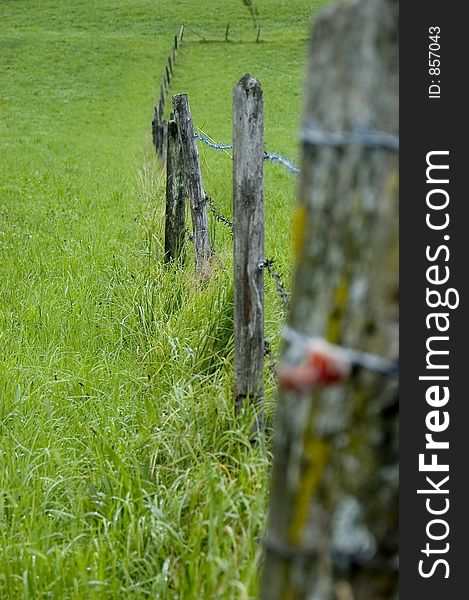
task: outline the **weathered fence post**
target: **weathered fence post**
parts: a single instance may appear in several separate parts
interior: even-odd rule
[[[297,263],[289,327],[302,335],[323,337],[338,345],[360,349],[395,361],[398,355],[398,213],[397,185],[398,169],[398,2],[387,0],[353,0],[328,8],[315,21],[311,44],[303,132],[302,162],[296,230]],[[396,381],[362,368],[341,385],[308,391],[281,389],[277,410],[273,470],[261,592],[262,600],[336,600],[347,597],[357,600],[389,600],[397,598],[397,521],[398,501]],[[294,374],[301,348],[287,342],[282,359],[282,372]]]
[[[196,260],[196,271],[203,276],[208,276],[211,254],[206,198],[203,188],[198,151],[187,95],[180,94],[173,96],[173,108],[181,143],[187,190],[190,202]]]
[[[158,106],[159,118],[161,120],[163,118],[165,105],[164,94],[163,88],[162,86],[161,90],[159,102]]]
[[[237,410],[242,408],[247,397],[255,402],[263,398],[264,336],[264,281],[262,264],[264,259],[264,204],[263,157],[264,153],[263,130],[263,93],[260,83],[250,75],[245,75],[234,88],[233,99],[233,193],[234,215],[234,364],[235,374],[234,393]]]
[[[178,42],[179,46],[182,42],[184,34],[184,24],[181,24],[179,32],[179,37]]]
[[[158,109],[155,105],[154,111],[154,115],[152,121],[152,140],[156,151],[158,150],[158,146],[159,140],[158,141],[159,129],[159,114]]]
[[[164,118],[160,123],[160,145],[159,152],[162,163],[166,166],[167,156],[167,143],[168,127],[168,123]]]
[[[165,244],[165,262],[169,263],[183,258],[183,248],[185,233],[185,202],[186,194],[184,168],[180,141],[176,121],[170,120],[167,127],[166,192]]]
[[[229,32],[230,26],[229,22],[226,26],[225,35],[225,42],[228,42],[229,40]]]

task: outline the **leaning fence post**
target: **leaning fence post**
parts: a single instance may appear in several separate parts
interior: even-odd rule
[[[264,245],[264,214],[263,157],[264,153],[263,130],[263,91],[258,81],[249,75],[245,75],[234,88],[233,97],[233,193],[234,215],[234,362],[235,374],[234,393],[237,410],[242,408],[246,399],[257,401],[263,397],[264,339],[264,280],[263,273]]]
[[[211,254],[206,198],[203,188],[198,151],[187,94],[173,95],[173,108],[181,143],[186,179],[187,190],[191,208],[197,272],[203,276],[208,276]]]
[[[167,128],[166,191],[165,243],[165,252],[164,259],[166,264],[183,258],[183,248],[185,233],[185,200],[186,196],[185,187],[184,167],[177,125],[174,120],[169,120]]]
[[[324,337],[334,344],[373,353],[395,362],[398,355],[398,213],[397,185],[398,169],[398,3],[387,0],[356,0],[327,9],[315,21],[310,51],[306,102],[302,134],[303,144],[296,226],[297,263],[289,322],[290,334]],[[277,409],[272,480],[261,590],[262,600],[330,600],[340,598],[373,599],[396,599],[398,592],[398,554],[397,381],[369,369],[353,370],[349,378],[332,387],[311,387],[306,383],[312,368],[310,346],[293,341],[287,338],[280,369],[281,387]]]

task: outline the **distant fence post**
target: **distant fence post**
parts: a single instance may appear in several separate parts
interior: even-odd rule
[[[304,336],[320,336],[337,345],[375,353],[394,362],[398,356],[398,138],[398,3],[387,0],[360,0],[331,7],[316,18],[310,49],[297,220],[297,261],[289,328]],[[336,600],[342,598],[395,600],[398,596],[398,529],[397,382],[369,369],[356,370],[343,384],[313,390],[300,387],[298,364],[304,350],[288,340],[282,356],[281,371],[298,377],[298,388],[281,388],[277,409],[271,491],[260,598],[264,600]]]
[[[242,408],[247,398],[255,402],[263,397],[264,392],[263,379],[264,357],[264,280],[262,264],[264,259],[264,189],[263,174],[264,152],[263,129],[263,91],[258,81],[249,75],[245,75],[234,88],[233,97],[233,188],[234,222],[234,359],[235,376],[234,393],[237,410]]]
[[[160,141],[159,152],[162,163],[166,166],[167,156],[167,144],[168,126],[168,122],[163,118],[160,123]]]
[[[154,115],[152,121],[152,139],[155,149],[158,153],[158,148],[159,138],[158,140],[159,132],[159,112],[157,107],[155,107],[154,111]]]
[[[186,191],[183,160],[177,125],[174,120],[169,120],[167,128],[167,136],[166,207],[165,230],[165,252],[164,259],[166,264],[183,258],[183,248],[185,233],[185,205]]]
[[[152,137],[156,152],[164,164],[166,164],[167,146],[167,129],[168,125],[167,121],[163,119],[166,101],[166,95],[169,90],[171,79],[174,74],[174,69],[176,62],[176,56],[178,48],[182,42],[184,31],[184,25],[180,25],[179,34],[174,36],[174,44],[171,52],[168,57],[163,74],[160,87],[160,95],[157,108],[155,108],[154,117],[152,121]]]
[[[196,259],[196,270],[201,276],[208,276],[211,256],[211,249],[208,225],[208,219],[206,203],[206,198],[203,187],[200,169],[200,164],[197,146],[188,99],[186,94],[173,95],[173,108],[181,143],[187,190],[190,202]]]

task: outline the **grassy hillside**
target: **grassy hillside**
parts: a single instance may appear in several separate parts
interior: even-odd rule
[[[188,30],[179,58],[172,91],[188,93],[196,125],[221,142],[231,140],[231,89],[247,70],[260,79],[265,89],[267,148],[295,157],[301,100],[303,66],[309,17],[322,2],[257,0],[262,43],[254,44],[256,32],[242,0],[104,0],[98,3],[91,0],[3,0],[0,4],[0,504],[0,598],[249,598],[255,595],[269,464],[268,444],[251,448],[248,433],[253,414],[234,417],[231,401],[232,319],[231,250],[229,232],[210,222],[217,253],[213,278],[205,288],[195,284],[192,261],[184,270],[166,270],[161,266],[162,238],[163,175],[150,146],[150,122],[164,63],[178,25],[184,21],[212,42],[204,42]],[[267,255],[277,258],[288,282],[290,267],[290,222],[296,180],[279,166],[268,164],[266,168]],[[231,211],[231,165],[229,157],[200,147],[206,191],[228,216]],[[270,283],[267,290],[267,330],[273,339],[284,315]],[[233,42],[221,42],[228,21]],[[269,404],[274,400],[274,385],[268,378]]]

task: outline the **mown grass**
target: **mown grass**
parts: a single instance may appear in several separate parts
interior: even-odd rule
[[[257,0],[263,43],[253,44],[256,33],[246,8],[239,2],[187,0],[54,1],[3,0],[0,4],[0,257],[0,598],[252,598],[256,593],[269,467],[268,440],[254,447],[248,442],[254,411],[235,417],[232,404],[232,290],[230,234],[211,220],[216,253],[212,280],[203,287],[195,280],[190,252],[186,268],[161,266],[164,177],[151,149],[149,124],[166,54],[182,20],[213,40],[223,40],[225,24],[230,21],[233,43],[203,42],[187,30],[172,86],[174,92],[188,92],[196,124],[220,142],[231,139],[231,89],[247,70],[260,79],[265,91],[267,148],[295,156],[309,15],[321,2]],[[266,201],[267,255],[277,258],[288,283],[291,269],[290,224],[296,181],[279,166],[266,164]],[[225,214],[231,214],[230,157],[200,147],[206,190]],[[284,313],[269,281],[267,293],[267,330],[273,340]],[[275,385],[266,372],[270,417]]]

